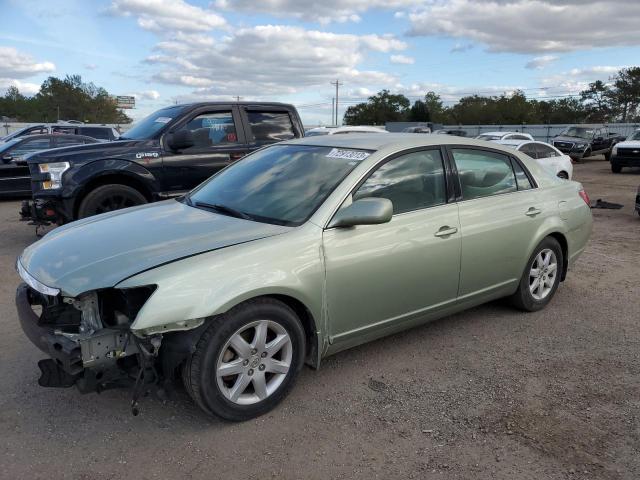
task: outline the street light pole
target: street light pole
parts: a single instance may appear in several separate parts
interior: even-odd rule
[[[339,90],[339,86],[343,86],[342,82],[341,84],[337,78],[335,82],[330,82],[330,84],[335,86],[336,90],[335,99],[335,126],[338,126],[338,120]]]

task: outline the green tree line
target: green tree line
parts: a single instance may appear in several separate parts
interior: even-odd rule
[[[434,92],[427,92],[424,98],[411,103],[407,97],[401,94],[394,94],[387,90],[383,90],[372,96],[365,102],[348,107],[344,115],[343,123],[347,125],[381,125],[390,121],[432,122],[446,124],[541,124],[572,123],[635,122],[640,121],[640,66],[621,70],[606,83],[599,80],[589,84],[588,88],[576,96],[544,100],[528,99],[522,91],[517,91],[509,95],[489,96],[472,95],[464,97],[451,106],[444,106],[440,96]]]
[[[117,108],[112,96],[104,88],[96,86],[93,82],[85,83],[79,75],[69,75],[62,79],[51,77],[47,78],[42,84],[38,93],[32,96],[26,96],[20,93],[18,88],[13,86],[8,89],[4,96],[0,97],[0,116],[8,117],[23,122],[55,122],[59,119],[72,119],[90,123],[130,123],[131,119]]]

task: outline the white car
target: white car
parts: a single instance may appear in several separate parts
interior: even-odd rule
[[[535,139],[529,134],[520,132],[502,131],[498,131],[494,132],[484,132],[474,138],[484,140],[490,141],[511,140],[529,140],[533,141]]]
[[[635,167],[640,166],[640,129],[638,129],[623,141],[618,143],[613,146],[610,157],[611,169],[613,173],[620,173],[623,167]]]
[[[329,130],[329,135],[343,134],[360,133],[390,133],[383,128],[379,127],[367,126],[344,126]]]
[[[499,140],[495,142],[512,148],[526,154],[535,160],[549,171],[560,178],[572,180],[573,166],[570,156],[564,154],[551,145],[544,142],[525,140]]]

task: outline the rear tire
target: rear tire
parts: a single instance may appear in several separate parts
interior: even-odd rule
[[[559,172],[558,172],[557,176],[562,179],[568,180],[569,178],[569,176],[567,172],[563,171]]]
[[[280,301],[268,298],[246,302],[215,318],[199,340],[194,353],[188,358],[183,367],[183,380],[187,391],[199,407],[207,413],[231,421],[243,421],[262,415],[274,408],[290,391],[304,362],[305,344],[303,327],[294,311]]]
[[[96,188],[87,194],[81,203],[78,212],[78,219],[86,218],[91,216],[147,203],[146,197],[137,190],[126,185],[118,184],[108,184]]]
[[[514,306],[522,310],[531,312],[540,310],[548,304],[555,294],[563,274],[563,251],[557,240],[552,237],[546,237],[534,250],[526,266],[516,293],[512,295],[511,301]]]

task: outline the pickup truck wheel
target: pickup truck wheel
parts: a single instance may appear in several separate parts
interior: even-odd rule
[[[611,164],[611,171],[614,173],[621,173],[622,167],[619,165],[615,164]]]
[[[592,153],[591,149],[587,149],[582,156],[582,160],[583,159],[590,157],[591,157]]]
[[[557,240],[552,237],[546,237],[534,250],[528,262],[522,277],[517,291],[511,298],[512,304],[522,310],[532,312],[544,308],[552,299],[559,285],[562,276],[563,262],[563,252]]]
[[[276,406],[291,389],[303,364],[305,346],[303,329],[297,316],[288,306],[274,299],[259,299],[244,303],[224,314],[214,318],[200,339],[193,354],[188,358],[183,367],[183,379],[187,391],[199,407],[207,413],[232,421],[243,421],[262,415]]]
[[[608,151],[604,154],[604,157],[606,161],[610,161],[611,156],[611,152],[610,150]]]
[[[78,212],[78,218],[84,218],[99,214],[143,204],[147,203],[147,199],[137,190],[131,187],[120,184],[109,184],[98,187],[87,194],[81,203]]]

